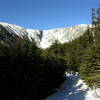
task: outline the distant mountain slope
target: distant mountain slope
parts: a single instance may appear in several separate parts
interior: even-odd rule
[[[48,47],[56,40],[57,40],[62,43],[71,41],[72,40],[77,38],[84,33],[87,29],[87,26],[89,25],[82,24],[67,28],[52,29],[50,30],[38,30],[26,29],[22,27],[15,25],[6,23],[0,22],[0,33],[1,35],[3,30],[4,31],[5,29],[6,33],[7,33],[14,37],[14,36],[18,36],[26,40],[33,41],[31,42],[35,41],[39,47],[43,48],[47,48]],[[8,39],[6,34],[6,38],[8,41],[10,37],[8,37]],[[4,33],[3,35],[5,35]]]

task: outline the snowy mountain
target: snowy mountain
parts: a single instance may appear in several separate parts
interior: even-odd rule
[[[22,27],[15,25],[6,23],[0,22],[0,35],[5,29],[6,33],[9,33],[9,35],[13,36],[14,39],[14,36],[18,36],[22,38],[33,42],[34,41],[36,42],[39,47],[46,48],[50,46],[55,40],[57,40],[62,43],[71,41],[72,40],[77,38],[84,33],[87,29],[87,26],[89,25],[83,24],[77,25],[72,27],[66,28],[62,28],[47,30],[38,30],[26,29]],[[7,36],[6,34],[6,38],[7,40],[10,38],[7,39],[8,34]]]

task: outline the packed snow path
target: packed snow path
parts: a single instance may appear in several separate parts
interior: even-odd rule
[[[100,100],[100,98],[96,98],[93,94],[94,94],[94,91],[89,88],[88,87],[83,81],[83,80],[80,79],[78,75],[68,74],[66,80],[62,85],[60,89],[58,90],[59,91],[50,96],[46,99],[44,100]]]

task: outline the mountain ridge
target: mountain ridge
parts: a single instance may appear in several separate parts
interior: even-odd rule
[[[6,29],[9,33],[10,34],[15,34],[22,38],[26,39],[33,42],[34,41],[36,42],[38,46],[42,48],[47,48],[51,46],[49,45],[52,45],[53,41],[54,43],[56,39],[57,40],[61,43],[68,42],[73,40],[77,38],[83,34],[87,29],[88,25],[86,24],[80,24],[75,26],[64,28],[59,28],[47,30],[38,30],[30,29],[26,29],[17,25],[6,23],[0,22],[0,25]]]

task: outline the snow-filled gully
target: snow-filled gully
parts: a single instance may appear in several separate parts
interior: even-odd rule
[[[100,100],[100,98],[98,98],[95,96],[95,92],[97,92],[93,90],[88,87],[83,80],[82,81],[78,75],[68,74],[67,73],[66,81],[63,83],[58,91],[59,92],[57,92],[45,99],[46,100]],[[100,88],[98,92],[99,94],[100,92]]]

